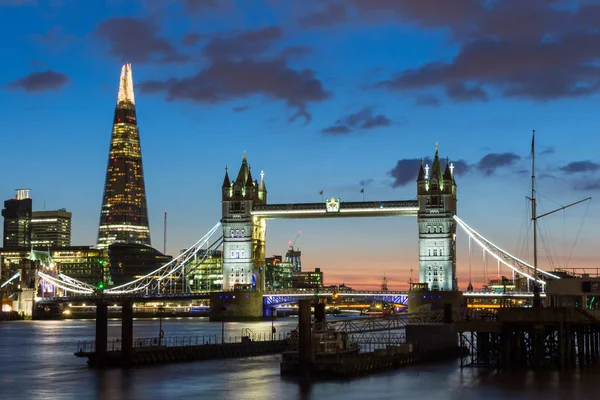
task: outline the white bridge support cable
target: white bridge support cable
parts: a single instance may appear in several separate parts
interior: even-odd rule
[[[111,294],[125,294],[138,292],[144,290],[147,292],[160,292],[161,285],[161,281],[166,280],[170,278],[188,264],[193,259],[196,254],[205,257],[209,253],[201,248],[206,245],[221,226],[221,222],[218,222],[211,230],[193,245],[171,261],[146,275],[131,282],[114,287],[104,291],[104,293]]]
[[[94,291],[96,288],[92,285],[89,284],[70,277],[64,274],[60,273],[59,272],[58,276],[61,280],[68,284],[76,286],[81,289],[84,290],[90,290]]]
[[[2,288],[12,281],[19,277],[20,277],[20,272],[17,272],[9,279],[0,285],[0,289]]]
[[[534,267],[520,259],[501,249],[475,231],[465,223],[456,215],[453,217],[460,227],[483,249],[501,263],[507,267],[533,281],[535,278],[527,272],[534,271]],[[560,279],[559,277],[546,271],[538,269],[538,273],[542,274],[555,279]],[[507,260],[515,262],[518,266],[518,268],[508,262]],[[538,282],[545,286],[545,281],[538,279]]]
[[[78,286],[59,280],[53,277],[38,271],[38,276],[43,280],[55,286],[67,291],[76,293],[85,294],[92,294],[95,292],[90,289],[82,289]]]
[[[535,269],[534,266],[514,256],[497,246],[477,232],[463,221],[457,216],[454,216],[454,219],[460,224],[462,224],[462,227],[480,240],[488,245],[492,249],[498,252],[503,257],[506,259],[511,260],[516,262],[519,268],[526,269],[532,271]],[[560,277],[556,275],[546,271],[538,268],[538,273],[542,274],[550,278],[555,279],[560,279]]]

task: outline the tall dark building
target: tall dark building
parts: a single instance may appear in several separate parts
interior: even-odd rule
[[[5,249],[24,248],[29,248],[31,243],[31,228],[32,200],[29,196],[30,189],[17,189],[15,198],[4,201],[4,209],[1,211],[4,218],[3,246]]]
[[[122,67],[117,104],[115,110],[108,162],[100,220],[97,244],[99,248],[106,248],[114,242],[147,245],[151,245],[140,141],[136,115],[131,65],[127,64]]]

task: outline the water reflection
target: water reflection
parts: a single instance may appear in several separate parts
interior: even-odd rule
[[[597,371],[565,374],[551,371],[528,372],[522,371],[498,373],[488,369],[460,369],[455,361],[434,365],[422,365],[348,381],[311,383],[304,381],[282,380],[279,375],[279,355],[274,355],[234,360],[222,360],[141,367],[128,370],[116,369],[101,371],[89,369],[84,360],[73,357],[78,341],[94,339],[95,321],[21,321],[0,323],[0,399],[7,399],[142,399],[195,398],[218,399],[340,399],[351,400],[408,398],[418,400],[455,399],[511,399],[563,399],[594,398],[600,387]],[[211,323],[204,319],[164,319],[163,326],[166,336],[221,335],[221,323]],[[270,322],[254,323],[231,323],[225,325],[225,336],[240,336],[243,328],[249,328],[255,332],[270,332]],[[158,333],[158,320],[136,320],[134,324],[134,337],[156,337]],[[288,319],[274,322],[278,332],[293,329],[297,324],[296,320]],[[120,338],[119,320],[110,320],[109,325],[109,340]]]

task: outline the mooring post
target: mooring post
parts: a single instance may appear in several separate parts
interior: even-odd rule
[[[313,360],[312,343],[311,320],[311,300],[308,299],[304,300],[299,300],[299,353],[300,367],[305,375],[309,374],[311,365]]]
[[[100,368],[104,367],[106,362],[107,344],[107,321],[108,317],[107,306],[105,302],[102,300],[96,303],[96,326],[95,355],[95,365]]]
[[[130,366],[133,360],[133,300],[127,300],[122,303],[122,324],[121,322],[122,330],[121,340],[122,342],[121,346],[121,351],[123,366]]]

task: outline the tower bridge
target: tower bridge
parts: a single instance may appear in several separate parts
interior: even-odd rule
[[[264,290],[264,273],[267,220],[273,219],[365,217],[381,216],[386,217],[408,216],[417,218],[419,241],[419,282],[425,283],[431,290],[452,291],[457,290],[456,277],[456,220],[456,184],[451,163],[447,160],[443,169],[437,145],[431,168],[421,162],[417,178],[417,200],[354,202],[345,202],[334,196],[322,203],[268,204],[264,171],[260,175],[260,181],[254,180],[245,153],[236,179],[231,181],[227,167],[222,187],[223,274],[223,289],[227,291],[239,287],[253,287]]]
[[[222,248],[223,274],[223,292],[243,289],[257,294],[266,307],[286,303],[310,296],[315,296],[316,292],[264,292],[266,231],[268,220],[308,218],[383,217],[416,217],[417,225],[420,287],[440,294],[457,291],[456,266],[456,227],[460,227],[475,244],[505,267],[530,280],[534,279],[533,266],[501,249],[457,216],[457,188],[452,165],[447,158],[443,168],[437,145],[431,168],[421,161],[417,175],[417,199],[409,200],[347,202],[335,197],[315,203],[268,204],[264,173],[260,173],[260,181],[254,180],[245,153],[236,179],[231,180],[227,168],[221,189],[222,217],[201,239],[170,262],[142,277],[118,286],[105,288],[102,295],[115,300],[126,299],[137,301],[208,298],[210,294],[193,292],[188,284],[188,277],[218,250]],[[43,271],[38,272],[38,280],[61,289],[64,296],[39,299],[41,303],[74,301],[79,298],[97,298],[99,288],[64,275],[46,266]],[[407,292],[357,292],[337,293],[336,296],[348,296],[405,305],[409,300]],[[543,278],[537,281],[545,285],[545,279],[558,279],[557,275],[537,269]],[[334,297],[334,292],[320,291],[319,297]],[[0,287],[19,281],[13,276]],[[507,294],[495,294],[497,298]]]

